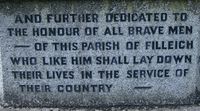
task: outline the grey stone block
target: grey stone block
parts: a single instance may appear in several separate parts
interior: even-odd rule
[[[27,107],[61,107],[100,106],[137,105],[162,105],[193,104],[198,101],[199,81],[199,10],[200,2],[191,0],[181,1],[149,1],[145,0],[141,1],[137,0],[133,1],[115,1],[102,0],[98,1],[67,1],[19,2],[2,2],[0,5],[0,24],[1,52],[0,67],[1,71],[0,80],[0,95],[2,106]]]

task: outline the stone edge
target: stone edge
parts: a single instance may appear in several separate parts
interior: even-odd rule
[[[1,50],[1,46],[0,48],[0,104],[1,106],[4,102],[3,99],[4,95],[3,91],[4,93],[3,88],[3,75],[2,66],[2,62],[1,53],[2,55]],[[1,40],[2,36],[0,36],[0,42],[1,44]]]

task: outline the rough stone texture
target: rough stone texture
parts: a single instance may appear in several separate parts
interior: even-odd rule
[[[7,108],[1,108],[0,107],[1,111],[199,111],[200,109],[200,107],[198,106],[185,106],[163,107],[156,107],[158,106],[150,107],[145,106],[141,107],[136,107],[132,108],[128,107],[117,107],[101,108],[70,108],[72,109],[68,108],[11,108],[13,107]]]
[[[91,106],[104,106],[131,105],[158,105],[193,104],[198,101],[199,77],[199,67],[197,63],[199,55],[199,15],[200,11],[199,7],[200,1],[158,1],[154,2],[145,0],[141,1],[137,0],[133,1],[114,1],[101,0],[97,1],[75,1],[27,2],[2,2],[0,5],[0,15],[1,59],[1,79],[1,84],[2,106],[8,106],[21,107],[25,106],[34,107],[57,107],[68,106],[72,107]],[[120,13],[160,13],[167,13],[167,21],[156,21],[152,18],[150,22],[146,21],[136,22],[105,22],[105,13],[111,13],[115,14]],[[98,22],[74,22],[64,23],[46,22],[47,14],[98,14]],[[148,41],[159,41],[160,43],[168,41],[193,41],[193,48],[189,49],[157,50],[145,49],[145,43]],[[33,28],[80,28],[80,36],[33,36],[32,31]],[[155,77],[149,78],[146,73],[146,78],[138,76],[138,78],[127,78],[127,70],[157,70],[159,69],[169,69],[169,77]],[[90,43],[99,42],[119,42],[120,50],[82,50],[82,42]],[[90,92],[65,92],[58,92],[58,85],[103,85],[105,90],[94,90],[90,87]],[[128,27],[137,27],[154,26],[164,26],[163,30],[164,34],[148,34],[142,35],[138,34],[128,35]],[[98,65],[96,57],[108,57],[127,57],[128,64]],[[39,14],[42,18],[42,23],[15,23],[15,19],[17,15],[23,16],[32,14]],[[20,79],[20,76],[14,77],[13,71],[41,71],[43,79]],[[74,71],[74,79],[65,79],[61,78],[49,79],[46,78],[47,71]],[[27,92],[25,87],[22,92],[20,85],[50,85],[52,92]],[[17,65],[12,64],[11,57],[37,57],[37,65],[25,65],[21,64]],[[192,34],[168,34],[168,26],[193,26]],[[66,57],[67,65],[43,65],[43,57],[47,58],[52,57]],[[77,43],[78,50],[55,51],[52,43]],[[91,57],[93,63],[84,65],[75,65],[71,64],[71,57]],[[107,78],[100,79],[98,71],[102,70],[109,71],[119,70],[119,78]],[[8,32],[7,28],[27,28],[27,36],[10,36]],[[104,35],[106,27],[120,27],[124,35]],[[179,63],[175,63],[173,56],[183,56],[192,55],[191,64],[184,59]],[[173,13],[187,13],[188,17],[187,21],[174,20]],[[96,35],[85,35],[83,30],[87,27],[98,27],[98,31]],[[171,63],[163,63],[157,64],[157,56],[168,56],[172,57]],[[126,42],[139,42],[140,44],[137,50],[126,50]],[[35,43],[48,43],[48,48],[44,51],[35,51]],[[189,69],[188,74],[184,77],[176,77],[175,73],[177,69]],[[81,79],[81,71],[92,71],[93,75],[92,79]],[[141,56],[149,56],[153,56],[152,63],[145,63]],[[138,61],[143,60],[143,64],[133,64],[133,56],[136,56]],[[31,45],[27,48],[17,48],[16,45]],[[137,89],[141,86],[150,86],[150,88],[144,89]],[[112,85],[110,91],[106,90],[106,85]]]

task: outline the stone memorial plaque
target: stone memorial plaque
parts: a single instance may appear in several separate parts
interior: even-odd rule
[[[24,106],[34,107],[41,106],[57,107],[66,106],[78,107],[81,106],[105,106],[128,105],[155,105],[178,104],[194,104],[197,99],[197,94],[199,87],[199,68],[198,64],[199,58],[199,16],[200,10],[199,8],[200,2],[187,0],[179,1],[159,1],[151,2],[146,0],[142,1],[137,0],[133,1],[115,1],[101,0],[99,1],[73,1],[27,2],[4,2],[0,3],[0,12],[1,64],[1,93],[2,105],[19,107]]]

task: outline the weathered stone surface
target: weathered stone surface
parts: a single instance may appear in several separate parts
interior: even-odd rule
[[[32,106],[30,107],[45,106],[55,107],[68,106],[76,107],[83,106],[105,106],[128,105],[146,105],[185,104],[193,104],[197,101],[197,97],[199,86],[199,23],[199,1],[158,1],[154,2],[146,1],[103,1],[77,1],[25,2],[2,2],[0,5],[0,13],[1,61],[1,94],[2,104],[5,106]]]

